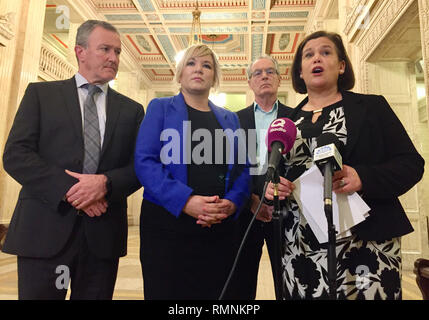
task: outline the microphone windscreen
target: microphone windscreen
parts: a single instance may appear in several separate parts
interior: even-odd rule
[[[269,152],[271,152],[271,149],[273,142],[277,141],[282,143],[284,145],[284,149],[282,153],[285,154],[291,150],[294,144],[296,138],[297,132],[296,126],[293,121],[287,118],[278,118],[273,121],[270,125],[266,137],[266,144]]]
[[[341,145],[340,141],[336,135],[330,132],[325,132],[327,133],[322,133],[316,140],[317,143],[317,147],[326,146],[324,145],[334,144],[338,150],[340,149]]]

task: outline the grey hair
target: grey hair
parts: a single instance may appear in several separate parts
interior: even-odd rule
[[[81,47],[87,48],[88,43],[88,39],[93,30],[98,26],[99,26],[105,29],[116,33],[119,35],[119,33],[117,29],[111,24],[107,22],[99,20],[88,20],[79,26],[79,27],[77,31],[76,40],[76,45],[83,46]]]
[[[265,59],[272,61],[277,74],[279,75],[280,73],[279,66],[277,60],[270,56],[270,55],[265,54],[260,56],[259,57],[252,61],[252,63],[248,65],[246,72],[247,73],[247,77],[250,81],[250,79],[252,75],[252,70],[251,70],[253,66],[258,60]]]

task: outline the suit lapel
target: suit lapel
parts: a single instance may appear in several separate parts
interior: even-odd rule
[[[347,159],[354,147],[358,139],[362,125],[362,121],[366,118],[367,109],[363,102],[362,98],[358,95],[351,92],[342,92],[343,100],[343,104],[346,122],[347,134],[347,143],[345,149],[345,154],[342,156]]]
[[[255,123],[254,106],[253,104],[251,105],[242,111],[244,115],[245,116],[240,118],[241,123],[241,127],[247,130],[248,129],[254,129],[256,128]]]
[[[227,128],[232,128],[232,122],[229,126],[227,122],[229,120],[226,113],[224,114],[221,113],[213,103],[209,100],[209,105],[216,118],[221,126],[224,130]]]
[[[102,158],[112,138],[120,112],[121,108],[120,107],[120,98],[118,94],[113,90],[109,87],[108,89],[106,105],[106,122],[104,139],[100,158]]]
[[[75,78],[74,77],[68,80],[65,80],[63,86],[61,86],[62,93],[65,101],[65,105],[70,115],[71,120],[75,131],[75,133],[83,147],[83,139],[82,118],[80,106]]]
[[[282,104],[283,103],[278,102],[278,107],[277,118],[286,118],[290,116],[289,108]]]

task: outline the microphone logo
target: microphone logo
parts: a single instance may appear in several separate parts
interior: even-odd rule
[[[275,120],[271,123],[270,128],[283,127],[285,126],[286,122],[283,118],[279,118]]]

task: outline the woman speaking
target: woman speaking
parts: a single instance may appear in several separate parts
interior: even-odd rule
[[[367,219],[353,228],[351,236],[337,241],[336,245],[337,265],[337,297],[341,299],[401,299],[401,236],[410,233],[413,229],[397,197],[408,191],[421,179],[424,169],[424,161],[415,148],[404,128],[384,97],[375,95],[364,95],[348,91],[354,87],[354,72],[339,34],[318,31],[306,37],[299,46],[292,67],[292,80],[295,91],[308,95],[293,111],[291,117],[298,129],[297,139],[288,157],[288,163],[291,168],[286,178],[281,179],[280,198],[289,197],[294,186],[291,182],[313,165],[313,152],[316,147],[316,138],[323,133],[335,133],[342,145],[343,169],[335,173],[333,179],[333,191],[337,193],[349,193],[358,192],[371,209]],[[327,269],[327,245],[318,243],[295,199],[291,196],[288,216],[285,226],[286,246],[284,260],[284,280],[286,298],[305,299],[327,299],[329,295]],[[265,197],[272,200],[273,190],[270,184]]]

